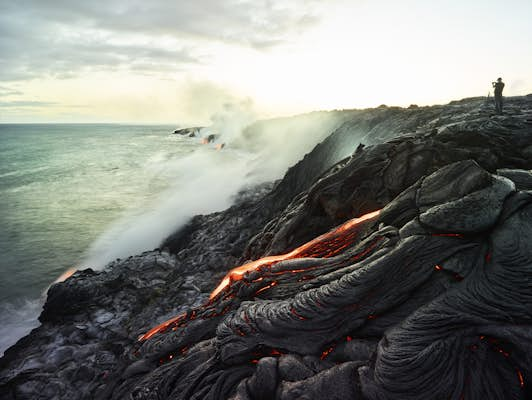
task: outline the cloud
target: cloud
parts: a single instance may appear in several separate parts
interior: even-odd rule
[[[49,75],[61,78],[86,70],[130,69],[145,72],[174,71],[192,65],[204,63],[209,56],[206,52],[209,45],[222,44],[245,46],[259,50],[264,50],[286,42],[292,34],[307,29],[318,22],[317,0],[198,0],[194,1],[156,0],[149,1],[133,0],[99,0],[76,2],[65,0],[21,0],[0,3],[0,79],[4,81],[29,79]]]
[[[22,95],[24,93],[16,89],[14,89],[10,87],[4,86],[0,86],[0,97]]]
[[[251,44],[277,40],[287,33],[306,28],[316,22],[317,18],[316,12],[317,0],[199,0],[194,1],[154,0],[148,2],[143,0],[94,0],[90,2],[73,2],[66,0],[20,0],[15,4],[6,6],[13,12],[31,17],[34,21],[39,19],[61,24],[68,23],[78,28],[89,27],[114,32],[143,33],[179,35],[183,34],[211,39],[222,39]]]
[[[77,31],[72,31],[54,26],[51,22],[41,23],[37,21],[33,27],[29,28],[30,32],[16,24],[11,23],[11,29],[7,34],[0,36],[0,52],[3,56],[0,60],[0,80],[5,81],[30,79],[48,75],[61,78],[70,76],[84,70],[116,70],[122,68],[138,69],[137,65],[144,65],[149,66],[149,70],[154,71],[161,69],[175,69],[178,65],[199,63],[200,60],[183,47],[179,48],[165,48],[159,47],[155,39],[126,43],[121,43],[114,40],[116,36],[109,32],[101,32],[88,29],[81,29]],[[5,15],[0,18],[0,26],[3,22]],[[18,30],[25,31],[18,35]]]
[[[54,106],[58,104],[58,103],[46,101],[25,101],[19,100],[21,101],[0,101],[0,108],[38,108],[43,107]]]

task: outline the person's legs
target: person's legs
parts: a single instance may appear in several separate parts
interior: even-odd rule
[[[502,113],[502,98],[498,96],[496,96],[494,100],[495,100],[495,105],[497,115]]]

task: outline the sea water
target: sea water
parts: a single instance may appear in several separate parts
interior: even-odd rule
[[[1,124],[0,130],[0,353],[37,323],[36,319],[42,306],[43,294],[52,282],[67,269],[78,266],[84,262],[89,266],[100,268],[111,259],[103,257],[91,263],[89,251],[94,243],[113,226],[113,222],[146,208],[178,179],[194,172],[181,170],[175,162],[189,156],[199,149],[198,141],[171,134],[175,126],[145,126],[78,124],[9,125]],[[100,253],[99,248],[92,248],[93,253]]]
[[[111,261],[157,248],[164,239],[194,216],[222,210],[231,205],[240,190],[264,182],[280,178],[288,168],[299,160],[334,129],[339,121],[329,115],[316,114],[274,123],[269,127],[244,133],[245,123],[232,122],[201,132],[204,136],[220,132],[219,142],[203,145],[201,137],[189,137],[173,134],[174,126],[149,126],[98,124],[0,124],[0,354],[39,324],[37,319],[43,305],[47,288],[65,271],[84,268],[102,269]],[[227,145],[220,150],[215,147],[223,142]]]

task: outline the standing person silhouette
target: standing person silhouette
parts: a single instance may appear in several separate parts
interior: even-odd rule
[[[502,93],[505,85],[502,81],[502,78],[499,77],[496,82],[492,82],[492,85],[494,89],[494,94],[495,106],[497,114],[502,115],[503,111],[503,98]]]

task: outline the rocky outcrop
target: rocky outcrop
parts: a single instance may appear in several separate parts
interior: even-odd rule
[[[195,137],[200,136],[200,133],[203,128],[204,127],[189,127],[191,128],[187,128],[177,129],[172,133],[190,137]]]
[[[471,99],[440,106],[403,109],[386,107],[351,112],[351,117],[275,184],[247,190],[236,205],[223,212],[194,218],[187,226],[167,239],[158,250],[115,262],[100,272],[84,270],[50,289],[39,327],[9,350],[0,361],[0,398],[214,399],[294,399],[309,398],[412,399],[443,398],[527,399],[531,397],[532,355],[532,173],[532,97],[507,99],[507,115],[494,117],[481,99]],[[241,263],[242,267],[226,275],[227,271]],[[225,284],[209,297],[220,281]]]

